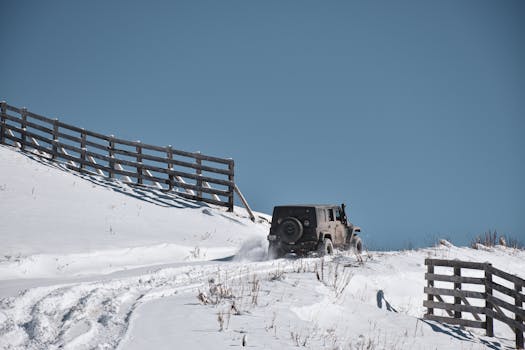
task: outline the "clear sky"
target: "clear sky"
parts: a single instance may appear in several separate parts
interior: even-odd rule
[[[525,1],[513,0],[281,1],[0,1],[0,98],[33,111],[106,134],[236,159],[236,181],[254,209],[270,213],[274,205],[293,203],[349,203],[349,218],[363,228],[364,239],[374,248],[399,248],[429,244],[444,236],[459,244],[467,244],[470,238],[492,228],[525,242]]]

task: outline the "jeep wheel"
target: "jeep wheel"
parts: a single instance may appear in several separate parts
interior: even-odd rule
[[[318,250],[318,255],[321,256],[329,255],[333,255],[333,246],[332,242],[330,238],[324,238],[322,242],[319,243]]]
[[[355,253],[360,254],[361,254],[363,249],[362,242],[361,238],[357,236],[354,236],[351,241],[350,244],[350,249],[354,250]]]
[[[297,218],[291,217],[285,217],[278,227],[278,232],[281,239],[283,241],[286,243],[294,243],[298,241],[301,237],[303,233],[303,226],[301,222]]]

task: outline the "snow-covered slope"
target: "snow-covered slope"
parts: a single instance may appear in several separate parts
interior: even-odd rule
[[[424,259],[428,257],[491,262],[495,267],[525,277],[525,251],[498,247],[477,250],[457,247],[447,243],[436,247],[404,252],[367,252],[359,258],[349,252],[338,252],[333,257],[319,258],[264,260],[264,254],[268,225],[265,219],[253,224],[239,208],[233,213],[148,191],[134,189],[118,183],[71,173],[65,169],[0,145],[0,349],[219,349],[245,346],[254,349],[389,349],[504,349],[513,347],[514,334],[507,326],[495,321],[495,337],[489,338],[480,330],[445,325],[423,319]]]
[[[242,208],[236,208],[234,213],[149,190],[133,188],[119,182],[111,182],[105,179],[71,172],[64,167],[48,162],[43,162],[37,157],[21,153],[12,148],[0,145],[0,238],[0,279],[46,277],[115,271],[119,269],[178,261],[219,259],[235,254],[242,242],[252,239],[263,239],[268,229],[267,222],[262,220],[255,224],[249,220]]]

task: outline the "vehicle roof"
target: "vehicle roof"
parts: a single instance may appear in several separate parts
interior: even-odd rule
[[[291,205],[281,205],[273,207],[275,208],[280,208],[299,207],[310,207],[323,208],[327,208],[340,207],[340,205],[336,204],[295,204]]]

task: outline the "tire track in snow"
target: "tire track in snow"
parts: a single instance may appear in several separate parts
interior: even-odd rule
[[[160,298],[181,293],[195,293],[206,286],[210,278],[220,275],[228,280],[238,279],[245,276],[262,275],[277,272],[290,272],[306,268],[311,269],[318,259],[304,259],[300,260],[279,260],[251,263],[232,263],[197,265],[163,269],[150,273],[107,281],[77,283],[30,289],[15,297],[0,299],[0,349],[116,349],[128,329],[134,310],[143,303]]]

